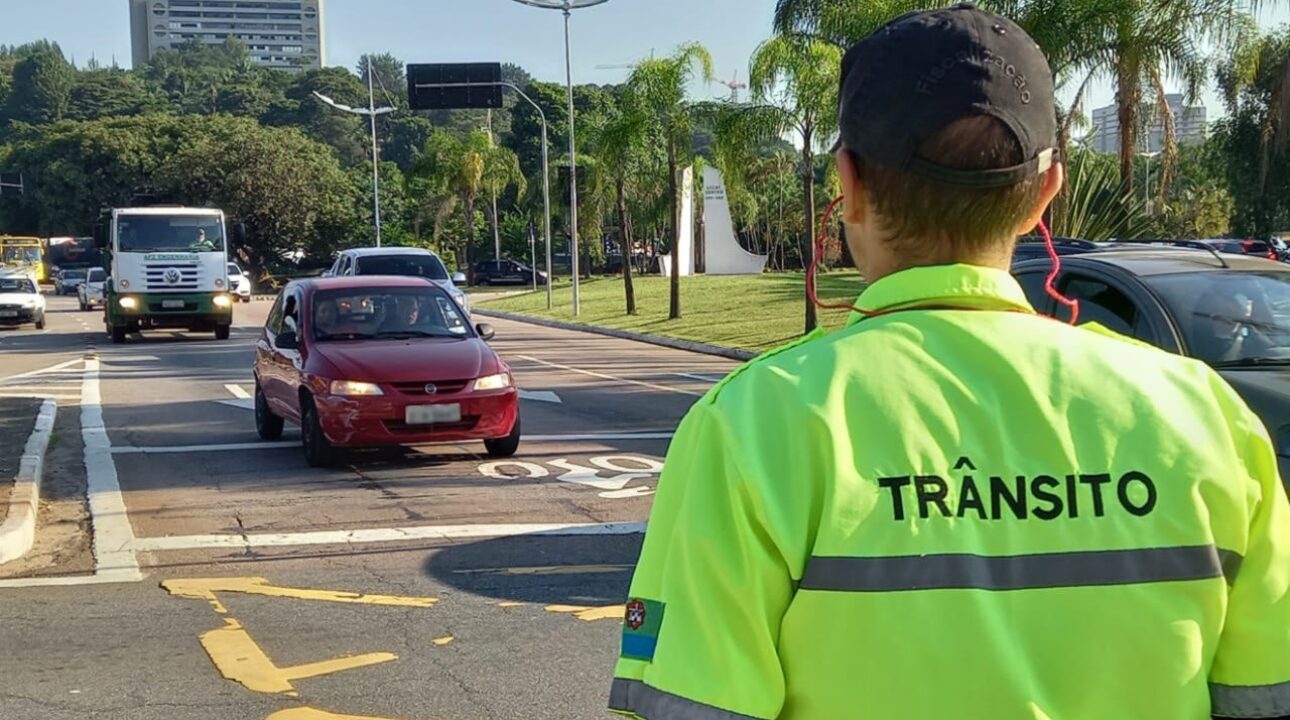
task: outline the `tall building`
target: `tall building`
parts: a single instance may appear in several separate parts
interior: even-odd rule
[[[1198,144],[1205,140],[1207,126],[1207,109],[1202,105],[1190,106],[1184,105],[1182,94],[1167,94],[1166,98],[1174,119],[1175,135],[1179,144]],[[1092,115],[1093,134],[1091,146],[1096,152],[1118,153],[1120,146],[1120,129],[1117,104],[1112,105],[1093,110]],[[1157,114],[1151,118],[1151,124],[1146,131],[1139,134],[1138,145],[1140,152],[1156,152],[1162,150],[1164,139],[1164,125]]]
[[[230,36],[247,45],[254,60],[266,66],[291,71],[322,67],[325,62],[324,0],[130,0],[133,58],[134,67],[143,66],[159,49],[176,47],[193,40],[208,44],[223,44]]]

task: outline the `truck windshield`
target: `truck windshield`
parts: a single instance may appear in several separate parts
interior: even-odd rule
[[[118,219],[118,242],[120,252],[150,253],[155,252],[185,252],[192,253],[224,251],[223,227],[220,218],[213,216],[176,215],[172,216],[126,216]]]

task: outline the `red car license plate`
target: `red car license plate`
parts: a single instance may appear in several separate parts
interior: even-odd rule
[[[460,404],[453,403],[451,404],[441,404],[417,406],[410,406],[405,409],[405,423],[411,425],[421,425],[441,423],[459,423],[462,417]]]

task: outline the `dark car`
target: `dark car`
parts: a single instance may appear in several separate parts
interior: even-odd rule
[[[1279,261],[1280,255],[1270,243],[1256,240],[1236,240],[1221,239],[1204,241],[1220,252],[1233,254],[1250,255]]]
[[[1045,241],[1042,237],[1027,236],[1020,239],[1015,248],[1012,260],[1014,264],[1022,261],[1049,257]],[[1053,238],[1054,249],[1060,256],[1096,252],[1102,249],[1100,245],[1091,241],[1073,238]]]
[[[479,285],[504,285],[509,284],[530,285],[535,282],[540,285],[544,285],[547,281],[546,273],[529,267],[521,263],[511,260],[504,259],[477,262],[472,268],[471,277],[472,284]]]
[[[1282,477],[1290,481],[1290,266],[1262,258],[1227,255],[1218,256],[1180,248],[1150,248],[1133,252],[1107,251],[1063,258],[1055,289],[1080,302],[1080,318],[1170,351],[1202,360],[1216,369],[1261,417],[1276,443]],[[1012,269],[1037,311],[1068,320],[1069,311],[1048,296],[1043,283],[1052,265],[1043,259],[1015,264]]]
[[[281,292],[256,346],[254,407],[256,430],[262,439],[280,438],[286,420],[300,425],[306,461],[317,467],[335,463],[342,447],[411,445],[444,442],[483,441],[490,455],[504,457],[516,453],[520,439],[518,392],[509,366],[486,344],[494,331],[486,324],[470,327],[466,313],[442,287],[424,278],[352,276],[293,281]]]

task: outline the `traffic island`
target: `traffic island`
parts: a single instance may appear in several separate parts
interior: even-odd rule
[[[56,402],[52,399],[26,398],[0,398],[0,565],[14,560],[25,554],[33,545],[39,508],[40,488],[47,453],[56,415]]]

